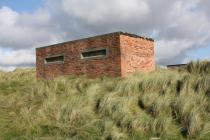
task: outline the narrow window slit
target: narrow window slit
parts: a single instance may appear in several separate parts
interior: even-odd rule
[[[58,63],[63,63],[64,61],[64,55],[56,55],[58,56],[53,56],[45,58],[45,64]]]
[[[88,50],[81,53],[81,57],[82,59],[97,58],[102,58],[107,56],[107,49],[105,48],[100,48],[102,49],[98,49]]]

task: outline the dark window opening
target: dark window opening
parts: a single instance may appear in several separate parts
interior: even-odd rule
[[[46,64],[51,63],[63,63],[64,61],[64,55],[57,55],[59,56],[54,56],[46,58],[45,59],[45,63],[48,63]]]
[[[105,48],[101,49],[98,49],[86,51],[81,54],[82,59],[95,58],[99,58],[108,56],[107,55],[107,49]]]

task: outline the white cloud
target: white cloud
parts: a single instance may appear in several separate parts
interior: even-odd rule
[[[35,56],[34,51],[29,49],[25,50],[10,50],[0,49],[0,66],[10,67],[19,66],[29,66],[34,64],[35,60]]]
[[[25,48],[31,48],[33,47],[51,43],[60,40],[59,33],[60,32],[55,33],[55,29],[54,31],[53,28],[48,28],[50,21],[50,16],[48,12],[42,11],[38,11],[34,13],[30,14],[24,14],[26,13],[21,14],[14,11],[7,7],[2,7],[0,10],[0,46],[6,48],[20,49]]]
[[[0,10],[0,25],[3,26],[7,26],[14,25],[18,17],[18,14],[10,9],[11,8],[6,7],[2,7]]]
[[[134,0],[130,0],[129,2],[126,0],[99,0],[101,1],[95,0],[90,1],[88,0],[63,0],[62,3],[63,8],[65,12],[71,16],[80,19],[89,24],[106,24],[112,22],[119,22],[119,23],[131,21],[133,22],[134,20],[140,22],[144,20],[142,19],[145,19],[149,13],[149,8],[148,4],[144,1]]]
[[[178,39],[170,40],[163,40],[165,39],[157,41],[155,50],[157,58],[157,62],[161,63],[159,64],[164,64],[164,65],[176,63],[178,60],[179,62],[186,56],[181,53],[185,52],[188,49],[193,46],[193,42],[185,40],[176,40]],[[180,54],[182,55],[184,56],[180,56]],[[170,62],[169,60],[170,57]]]

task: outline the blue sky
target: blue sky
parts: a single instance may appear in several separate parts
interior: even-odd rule
[[[20,12],[31,12],[41,7],[42,7],[43,3],[43,0],[0,0],[0,6],[5,6],[9,7],[14,10]]]
[[[193,50],[188,52],[189,56],[194,60],[202,60],[206,58],[210,58],[210,44],[209,46],[196,49]]]
[[[9,69],[17,67],[35,65],[35,47],[44,46],[77,38],[87,37],[115,31],[121,31],[128,32],[140,35],[147,35],[147,37],[155,37],[156,45],[156,59],[157,63],[163,65],[188,62],[192,60],[202,60],[207,58],[210,59],[210,6],[210,0],[188,0],[190,1],[176,0],[171,1],[165,0],[101,0],[31,0],[0,0],[0,69]]]

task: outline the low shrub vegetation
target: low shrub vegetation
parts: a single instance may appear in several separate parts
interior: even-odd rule
[[[210,62],[192,62],[184,68],[179,70],[170,70],[158,68],[156,71],[149,73],[136,73],[128,77],[120,78],[113,78],[103,77],[95,79],[90,79],[84,76],[77,76],[59,77],[52,80],[40,79],[36,79],[35,73],[35,69],[26,69],[24,70],[18,69],[12,72],[0,72],[0,139],[5,140],[141,140],[153,140],[157,139],[164,140],[209,140],[210,136]]]

